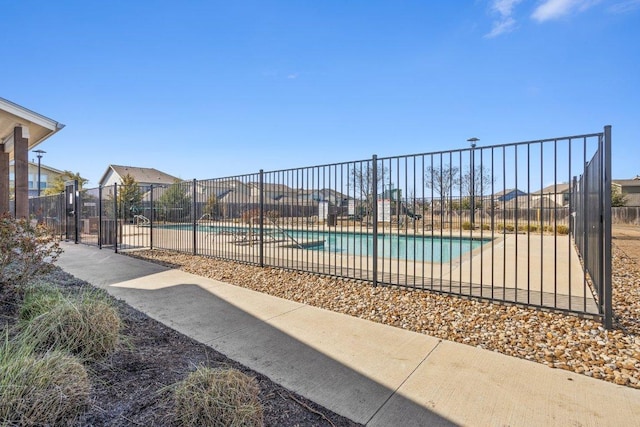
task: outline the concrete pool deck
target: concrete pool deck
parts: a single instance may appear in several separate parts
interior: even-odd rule
[[[441,231],[437,230],[417,237],[489,239],[484,245],[449,262],[437,263],[381,258],[378,263],[378,279],[382,282],[452,293],[528,304],[563,310],[586,313],[597,316],[599,312],[576,250],[568,235],[536,234],[506,234],[483,231]],[[292,269],[299,269],[343,277],[361,278],[365,280],[373,280],[373,265],[370,257],[295,248],[285,241],[271,242],[265,241],[264,258],[268,265]],[[247,243],[238,244],[231,235],[214,233],[198,232],[195,237],[198,254],[257,263],[259,259],[259,245]],[[160,249],[178,249],[187,252],[193,252],[194,236],[190,230],[179,230],[168,228],[158,228],[153,230],[153,247]],[[128,248],[149,246],[151,242],[148,228],[127,225],[123,227],[122,248]],[[355,230],[338,228],[330,229],[317,227],[309,231],[316,232],[346,232]]]
[[[640,425],[640,391],[486,350],[435,338],[286,300],[93,247],[63,243],[64,252],[57,264],[64,270],[103,289],[153,318],[217,350],[231,358],[337,413],[368,426],[477,425],[596,425],[601,426]]]

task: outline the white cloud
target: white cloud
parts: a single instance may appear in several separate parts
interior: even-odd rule
[[[600,0],[546,0],[536,8],[531,17],[538,22],[542,22],[559,18],[577,11],[581,12],[588,9],[596,4],[600,2]]]
[[[506,33],[511,32],[515,28],[516,22],[513,18],[509,17],[499,21],[495,21],[493,24],[492,29],[489,33],[484,36],[487,38],[492,38],[500,35]]]
[[[615,13],[628,13],[640,8],[640,0],[625,0],[627,1],[622,1],[612,5],[609,9],[610,12]]]
[[[512,13],[515,6],[523,0],[494,0],[492,7],[493,10],[498,12],[504,17],[510,16]]]
[[[514,30],[516,26],[516,20],[512,17],[515,6],[523,0],[493,0],[491,9],[499,14],[499,19],[495,20],[492,25],[492,30],[484,36],[487,38],[492,38],[502,34],[510,32]]]
[[[296,79],[298,77],[298,73],[294,73],[287,75],[287,79]]]

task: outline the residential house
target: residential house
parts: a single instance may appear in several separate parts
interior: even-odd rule
[[[570,198],[571,186],[569,183],[556,183],[548,186],[531,194],[534,196],[543,197],[548,197],[552,201],[562,206],[568,206],[570,202]]]
[[[616,180],[612,180],[612,185],[614,189],[621,192],[625,197],[626,202],[624,206],[629,206],[636,207],[640,206],[640,176],[636,176],[635,178],[629,179]]]
[[[42,142],[62,129],[65,125],[0,97],[0,213],[12,212],[15,217],[25,218],[29,216],[28,186],[29,176],[28,152],[34,149]],[[14,161],[14,186],[10,187],[10,163]],[[14,197],[14,201],[10,203],[11,193]]]
[[[123,179],[127,175],[131,175],[141,187],[143,191],[147,191],[151,185],[169,185],[181,179],[153,168],[148,168],[131,166],[109,165],[99,182],[99,186],[106,187],[111,186],[115,183],[121,184]]]
[[[528,195],[527,193],[522,191],[518,189],[512,189],[506,189],[496,193],[493,195],[493,199],[494,203],[499,202],[508,202],[515,198]]]
[[[41,163],[40,166],[40,185],[41,193],[52,185],[53,181],[58,177],[64,174],[64,172]],[[28,162],[28,197],[30,198],[38,196],[38,164],[35,162]],[[9,171],[10,174],[9,183],[10,188],[15,188],[15,179],[14,164],[10,164]]]

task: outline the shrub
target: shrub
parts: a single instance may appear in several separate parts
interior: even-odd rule
[[[15,219],[4,213],[0,218],[0,283],[6,284],[11,283],[15,286],[19,287],[35,276],[47,272],[53,267],[52,263],[56,260],[62,251],[52,233],[45,227],[41,225],[33,225],[25,219]]]
[[[0,348],[0,408],[0,425],[71,425],[89,403],[90,385],[86,369],[75,357],[57,352],[36,355],[31,347],[23,343],[10,343],[6,341]]]
[[[203,367],[199,367],[177,386],[174,394],[175,400],[175,411],[178,423],[185,426],[261,426],[263,421],[263,409],[258,397],[260,389],[255,379],[235,369],[214,369]]]
[[[102,358],[114,350],[118,342],[121,325],[121,321],[117,310],[99,291],[85,290],[80,296],[68,297],[55,290],[39,288],[28,292],[25,298],[25,303],[20,313],[23,321],[21,335],[39,350],[48,350],[53,349],[67,352],[86,359],[98,359]]]
[[[481,230],[490,230],[491,228],[489,224],[483,224],[481,228],[483,229]]]
[[[556,231],[558,234],[565,235],[569,234],[569,227],[565,225],[559,225],[556,227]]]
[[[510,224],[508,224],[505,226],[505,230],[509,232],[511,232],[515,231],[515,229],[514,225]]]
[[[471,230],[472,228],[472,226],[470,222],[468,221],[464,221],[461,226],[463,230]]]
[[[59,304],[63,302],[64,297],[61,291],[55,287],[46,285],[29,286],[25,291],[22,303],[20,306],[19,319],[27,321],[49,311]]]
[[[522,225],[518,226],[518,230],[522,232],[537,232],[538,230],[538,226],[535,224],[529,224],[527,225]]]

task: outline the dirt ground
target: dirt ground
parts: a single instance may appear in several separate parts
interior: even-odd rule
[[[123,339],[117,350],[105,359],[87,365],[92,386],[89,405],[85,413],[76,421],[69,421],[66,425],[123,427],[127,426],[177,426],[173,411],[172,386],[183,379],[198,366],[219,367],[232,367],[256,378],[260,388],[259,398],[264,406],[264,426],[315,426],[354,427],[359,425],[275,383],[268,378],[226,357],[222,354],[152,319],[121,301],[113,300],[124,322]],[[17,323],[19,298],[0,283],[0,332],[4,337],[6,329]],[[43,279],[49,284],[55,285],[71,293],[79,292],[90,285],[57,268]],[[5,425],[6,420],[0,419],[0,425]]]
[[[638,262],[640,262],[640,226],[632,225],[613,225],[612,230],[612,243],[622,250],[627,256],[634,259]]]

